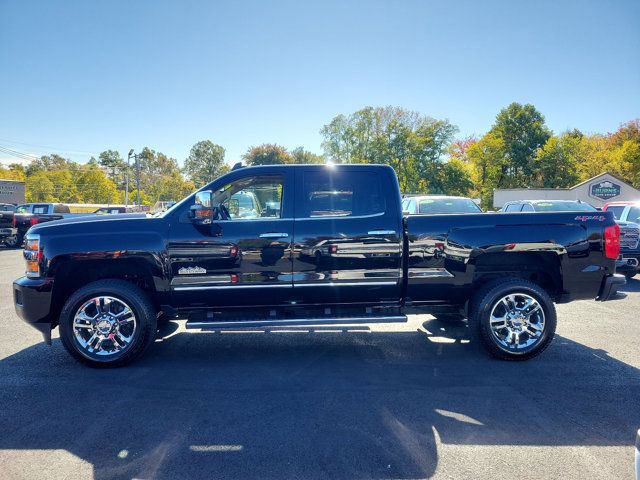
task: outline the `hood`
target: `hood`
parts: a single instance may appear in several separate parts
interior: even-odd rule
[[[133,221],[137,223],[144,220],[154,218],[143,213],[133,213],[129,214],[93,215],[74,217],[70,217],[34,225],[30,230],[30,233],[44,233],[55,230],[65,230],[69,227],[76,225],[84,230],[88,230],[92,228],[96,228],[100,230],[117,230],[125,228]]]
[[[640,225],[636,223],[626,221],[616,220],[616,222],[620,227],[633,228],[639,228],[640,230]]]

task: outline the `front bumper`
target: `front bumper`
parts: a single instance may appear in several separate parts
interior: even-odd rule
[[[51,344],[51,330],[52,326],[51,311],[52,291],[53,281],[45,279],[31,279],[26,277],[22,277],[13,282],[13,296],[15,309],[18,316],[23,320],[31,325],[42,333],[46,343]]]
[[[598,301],[605,301],[610,300],[616,297],[618,288],[626,284],[626,280],[624,275],[616,274],[605,276],[602,282],[598,296],[596,299]]]

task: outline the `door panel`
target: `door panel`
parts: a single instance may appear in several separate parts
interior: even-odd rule
[[[280,305],[289,301],[293,290],[291,246],[293,239],[293,222],[289,197],[292,193],[293,175],[282,172],[242,177],[214,192],[215,202],[223,204],[228,214],[225,220],[214,219],[211,225],[195,226],[185,214],[172,226],[168,247],[172,294],[177,304],[194,307],[261,305]]]
[[[219,222],[214,225],[197,228],[191,224],[179,224],[172,232],[172,237],[168,247],[172,280],[171,287],[180,304],[189,304],[193,306],[224,306],[241,305],[251,294],[251,303],[257,305],[271,305],[285,302],[291,294],[291,241],[293,234],[293,221],[289,220],[231,221]],[[279,233],[278,237],[260,237],[265,233]]]
[[[399,218],[400,204],[386,205],[383,196],[384,179],[373,169],[369,171],[360,167],[352,170],[344,166],[331,171],[325,167],[315,171],[306,169],[299,172],[296,181],[296,212],[293,260],[294,297],[297,302],[310,304],[385,303],[399,301],[402,275],[402,232]]]

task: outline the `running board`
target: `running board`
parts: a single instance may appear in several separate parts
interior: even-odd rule
[[[214,330],[231,329],[250,329],[254,328],[290,326],[294,327],[322,325],[344,325],[378,323],[402,323],[407,322],[407,315],[394,315],[392,316],[362,316],[340,317],[296,318],[250,320],[240,320],[218,321],[199,320],[197,321],[188,320],[186,323],[186,329],[210,329]]]

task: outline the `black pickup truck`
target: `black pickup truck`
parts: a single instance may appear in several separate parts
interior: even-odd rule
[[[420,309],[438,316],[468,318],[471,331],[493,356],[510,360],[530,359],[548,347],[557,325],[554,303],[580,299],[609,300],[626,280],[614,272],[619,250],[619,229],[610,213],[573,212],[530,214],[460,214],[402,216],[399,184],[391,167],[375,165],[298,165],[236,168],[161,214],[109,216],[69,219],[32,226],[25,242],[26,276],[14,281],[14,301],[18,315],[41,331],[50,343],[52,327],[59,326],[63,344],[73,357],[95,366],[123,365],[137,357],[154,341],[158,323],[173,318],[186,318],[187,329],[266,329],[278,326],[406,322],[406,308]]]

